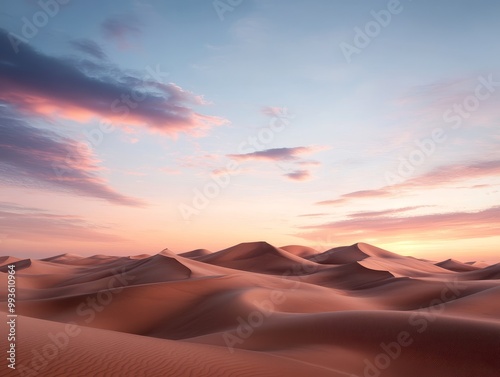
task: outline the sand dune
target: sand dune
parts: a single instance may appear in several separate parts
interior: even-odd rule
[[[365,288],[376,283],[390,279],[394,277],[394,275],[387,271],[381,271],[368,268],[357,262],[353,262],[338,266],[333,267],[321,271],[305,278],[304,281],[324,286],[348,289],[356,289],[364,287]]]
[[[13,263],[14,263],[20,260],[20,259],[15,257],[9,256],[4,256],[0,257],[0,267],[6,265]]]
[[[131,256],[127,257],[130,259],[145,259],[150,257],[153,255],[147,254],[140,254]]]
[[[7,265],[14,265],[16,266],[16,270],[20,270],[25,269],[31,266],[33,264],[32,263],[31,259],[21,259],[9,257],[4,257],[7,262],[3,264],[0,268],[0,272],[7,272],[8,268],[7,269]]]
[[[307,259],[313,259],[319,263],[330,264],[343,264],[360,261],[370,257],[376,257],[394,259],[403,259],[404,257],[388,251],[365,243],[357,243],[349,246],[338,247],[328,250],[323,253],[316,256],[311,256]]]
[[[217,252],[200,249],[178,255],[167,248],[156,255],[140,254],[129,257],[97,255],[90,257],[65,254],[39,260],[2,257],[0,299],[6,301],[7,264],[16,264],[17,304],[19,339],[18,366],[29,367],[40,376],[293,376],[388,376],[497,377],[500,366],[500,264],[485,265],[447,260],[439,263],[403,256],[363,243],[331,249],[321,254],[311,248],[295,245],[278,248],[264,242],[240,244]],[[68,342],[51,360],[36,360],[36,354],[60,344],[52,339],[54,334]],[[76,324],[79,334],[63,335],[69,322]],[[23,375],[2,365],[2,375]]]
[[[482,268],[487,267],[491,265],[491,263],[489,263],[481,261],[475,261],[471,262],[467,262],[466,264],[476,267]]]
[[[255,242],[253,243],[243,243],[215,253],[200,257],[198,260],[207,263],[225,267],[247,271],[276,274],[287,272],[290,274],[302,274],[302,270],[306,267],[315,265],[315,264],[286,251],[275,247],[265,242]]]
[[[468,271],[460,274],[460,279],[469,280],[496,280],[500,279],[500,263],[492,265],[473,271]]]
[[[304,246],[298,245],[288,245],[286,246],[280,247],[281,250],[284,250],[290,253],[304,258],[319,254],[318,251],[312,248]]]
[[[211,251],[210,251],[206,249],[197,249],[189,252],[178,254],[181,256],[194,259],[211,254]]]
[[[430,263],[423,262],[417,259],[409,257],[407,258],[389,259],[377,257],[370,257],[357,262],[360,264],[368,268],[375,269],[373,270],[387,271],[398,277],[421,277],[438,274],[442,274],[446,275],[451,274],[449,270],[434,265]]]
[[[81,256],[76,254],[66,253],[47,258],[41,259],[41,261],[45,261],[57,263],[70,264],[73,262],[77,262],[85,258]]]
[[[196,344],[137,336],[118,332],[81,327],[75,329],[70,333],[77,335],[64,337],[66,330],[64,324],[25,317],[19,317],[19,340],[25,345],[19,351],[19,367],[27,376],[32,372],[39,376],[127,376],[170,377],[191,376],[210,377],[214,376],[229,377],[278,376],[283,373],[289,376],[303,376],[310,372],[317,376],[342,376],[320,366],[311,365],[291,358],[242,350],[231,356],[225,348],[208,345]],[[43,349],[49,344],[54,345],[56,352],[53,358],[44,357]],[[51,340],[57,333],[59,342],[66,345],[59,348]],[[3,376],[19,376],[18,372],[8,372]]]
[[[464,263],[458,261],[453,259],[449,259],[435,264],[438,266],[447,269],[451,271],[458,272],[473,271],[478,269],[479,267]]]

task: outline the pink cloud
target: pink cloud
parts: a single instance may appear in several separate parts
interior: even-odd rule
[[[445,166],[437,168],[423,175],[408,179],[407,181],[397,184],[383,187],[379,189],[358,191],[345,194],[336,199],[320,201],[315,204],[319,205],[329,205],[345,203],[352,200],[362,198],[369,198],[392,197],[395,195],[414,190],[430,189],[442,187],[458,182],[487,177],[496,177],[500,176],[500,161],[495,160],[493,161],[485,161],[466,164],[458,164]]]
[[[103,60],[107,59],[106,55],[102,49],[97,43],[92,40],[88,39],[77,39],[70,42],[72,47],[81,52],[96,59]]]
[[[131,38],[138,36],[143,32],[140,30],[141,23],[135,14],[121,14],[110,17],[103,21],[101,28],[104,37],[115,42],[119,48],[124,49],[131,47]]]
[[[311,213],[309,214],[304,214],[298,216],[300,217],[318,217],[330,215],[327,213]]]
[[[394,185],[391,187],[398,189],[429,188],[437,187],[456,182],[492,176],[500,176],[500,160],[494,160],[492,161],[485,161],[466,164],[458,164],[441,167],[433,170],[426,174],[408,180],[400,184]]]
[[[303,160],[301,161],[297,161],[296,164],[300,166],[311,166],[311,167],[315,166],[319,166],[322,164],[318,161],[312,160]]]
[[[109,186],[97,173],[101,170],[97,161],[86,146],[68,138],[64,138],[51,131],[34,128],[19,119],[5,107],[0,107],[0,177],[4,178],[12,184],[30,187],[40,184],[49,188],[72,192],[74,194],[102,199],[115,204],[131,206],[141,206],[145,204],[142,200],[121,194]]]
[[[39,209],[27,208],[9,203],[0,203],[0,226],[4,233],[8,235],[9,240],[16,239],[24,241],[29,240],[38,242],[47,241],[51,242],[64,239],[67,240],[85,242],[114,242],[123,241],[123,238],[111,234],[109,228],[90,223],[78,216],[64,215],[49,213]]]
[[[392,215],[404,212],[407,212],[416,209],[425,207],[429,207],[427,206],[414,206],[410,207],[406,207],[386,210],[376,211],[369,211],[352,213],[348,215],[349,217],[354,218],[368,218],[381,216]]]
[[[331,205],[338,204],[346,202],[346,199],[342,198],[338,198],[340,199],[327,200],[321,201],[314,203],[317,205]]]
[[[7,52],[2,57],[4,63],[0,69],[0,79],[2,83],[1,100],[14,106],[28,115],[33,115],[68,119],[78,122],[85,122],[96,119],[122,127],[144,127],[174,136],[182,132],[197,136],[204,135],[209,129],[228,123],[225,119],[215,116],[202,114],[194,110],[194,106],[203,106],[207,103],[202,96],[191,93],[172,83],[162,83],[164,73],[157,67],[147,67],[144,76],[126,73],[103,62],[77,61],[45,55],[33,49],[27,44],[16,54],[11,47],[6,33],[0,30],[0,49]]]
[[[284,174],[284,176],[292,180],[297,181],[304,181],[310,179],[311,175],[309,171],[307,170],[296,170],[289,173]]]
[[[324,147],[313,146],[307,147],[275,148],[257,151],[255,152],[243,154],[231,154],[227,157],[237,160],[254,160],[277,161],[292,161],[297,159],[300,155],[313,153],[325,149]]]
[[[368,217],[361,216],[339,221],[301,227],[304,231],[295,234],[305,239],[315,240],[333,232],[337,241],[341,243],[350,243],[366,239],[375,239],[379,242],[402,240],[406,241],[429,240],[448,240],[472,238],[480,238],[498,236],[498,231],[500,224],[500,207],[494,207],[476,212],[462,212],[440,213],[425,215],[404,217],[379,215]]]

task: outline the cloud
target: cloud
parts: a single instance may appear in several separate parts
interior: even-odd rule
[[[318,161],[312,160],[304,160],[300,161],[297,161],[296,164],[300,166],[319,166],[322,164]]]
[[[261,112],[265,115],[271,118],[290,119],[295,117],[293,115],[289,113],[289,109],[286,107],[279,107],[266,106],[262,107]]]
[[[322,147],[318,147],[315,146],[311,147],[303,147],[281,148],[275,148],[257,151],[255,152],[243,154],[230,154],[226,156],[235,160],[255,160],[278,161],[290,161],[297,160],[300,155],[312,153],[325,149]]]
[[[477,189],[480,188],[487,188],[494,187],[494,185],[488,184],[479,184],[475,185],[466,187],[460,187],[463,188]]]
[[[108,233],[108,228],[87,222],[82,218],[75,216],[55,214],[34,208],[24,208],[15,204],[9,203],[0,203],[0,227],[9,239],[18,239],[24,241],[28,240],[33,241],[49,241],[53,242],[56,239],[67,239],[72,241],[101,242],[112,242],[123,241],[123,238]]]
[[[296,170],[289,173],[284,174],[284,176],[292,180],[299,181],[304,181],[310,179],[311,175],[309,171],[307,170]]]
[[[283,110],[282,108],[269,106],[263,106],[261,110],[263,114],[268,116],[273,117],[277,116],[281,114]]]
[[[446,240],[489,237],[498,236],[498,229],[500,225],[500,207],[494,207],[476,212],[461,212],[441,213],[407,217],[378,215],[369,217],[360,216],[344,220],[309,226],[300,227],[306,232],[301,232],[295,235],[306,239],[314,240],[334,232],[336,241],[342,243],[351,243],[365,239],[374,239],[378,242],[384,242],[400,240],[408,241],[427,240]]]
[[[108,59],[106,55],[99,45],[95,42],[89,39],[78,39],[70,41],[70,44],[76,49],[99,60],[103,60]]]
[[[382,188],[383,189],[371,190],[363,190],[357,191],[342,195],[337,199],[321,201],[314,203],[320,205],[328,205],[344,203],[351,199],[362,198],[386,197],[390,197],[390,196],[394,195],[392,191]]]
[[[343,204],[353,199],[364,198],[368,198],[391,197],[408,191],[415,190],[430,189],[443,187],[458,182],[487,177],[496,177],[500,176],[500,160],[494,160],[488,161],[475,162],[467,164],[457,164],[440,167],[422,175],[407,180],[401,183],[383,187],[379,189],[357,191],[342,195],[336,199],[321,201],[314,203],[318,205],[326,205]]]
[[[123,195],[109,187],[105,181],[97,175],[99,168],[96,161],[87,147],[71,139],[62,137],[51,131],[34,128],[23,121],[16,118],[14,113],[5,107],[0,105],[0,179],[5,183],[30,187],[41,185],[46,188],[54,188],[84,196],[97,198],[106,200],[111,203],[130,206],[141,206],[145,204],[140,200]]]
[[[122,14],[110,17],[103,21],[101,25],[101,29],[104,37],[113,41],[122,49],[130,47],[130,37],[140,35],[142,32],[140,28],[141,23],[136,15],[132,14]]]
[[[466,164],[459,164],[444,166],[433,170],[423,175],[415,177],[400,184],[394,185],[391,187],[398,189],[431,188],[438,187],[457,182],[492,176],[492,177],[496,177],[500,175],[500,160],[493,160],[489,161],[483,161]]]
[[[345,199],[341,197],[342,198],[331,200],[327,200],[321,201],[314,203],[317,205],[331,205],[343,203],[347,200]]]
[[[349,217],[354,218],[366,218],[377,217],[381,216],[392,215],[417,209],[425,207],[429,207],[427,206],[412,206],[410,207],[406,207],[386,210],[376,211],[369,211],[352,213],[348,215]]]
[[[34,207],[30,207],[22,206],[18,204],[9,202],[0,202],[0,210],[7,211],[24,212],[28,211],[29,212],[45,212],[44,210]]]
[[[234,160],[241,161],[273,161],[280,169],[285,171],[284,177],[290,180],[297,181],[304,181],[311,178],[311,170],[302,168],[305,167],[322,165],[318,161],[308,160],[302,160],[300,156],[313,153],[327,149],[327,147],[321,146],[310,146],[306,147],[294,147],[272,148],[244,154],[230,154],[225,156]]]
[[[0,57],[0,81],[2,85],[0,99],[16,107],[27,114],[55,118],[60,117],[79,122],[86,122],[94,118],[123,127],[134,126],[144,126],[173,136],[181,132],[199,135],[213,127],[227,123],[225,119],[198,113],[191,107],[207,104],[202,97],[189,92],[172,83],[166,84],[161,82],[163,74],[159,68],[146,67],[147,74],[143,78],[126,73],[117,68],[101,62],[77,62],[62,58],[57,58],[40,53],[27,44],[21,45],[17,54],[13,50],[7,33],[0,29],[0,51],[4,51]]]
[[[354,192],[353,192],[343,195],[343,197],[348,198],[362,198],[369,197],[367,198],[382,196],[388,196],[390,193],[385,190],[381,189],[379,190],[362,190]]]

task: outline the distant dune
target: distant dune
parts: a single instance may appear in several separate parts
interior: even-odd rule
[[[39,260],[0,256],[0,286],[1,310],[6,311],[7,265],[16,265],[17,303],[17,371],[8,369],[3,358],[1,376],[182,376],[233,377],[279,376],[300,377],[319,376],[380,377],[498,377],[500,372],[500,265],[481,262],[462,262],[451,259],[440,262],[405,257],[362,242],[321,252],[299,245],[276,247],[265,242],[249,242],[214,252],[204,249],[178,254],[166,249],[155,255],[143,254],[127,257],[99,255],[88,257],[65,254]],[[2,346],[7,335],[2,332]]]
[[[448,259],[448,260],[437,263],[436,262],[436,266],[437,266],[447,269],[451,271],[458,272],[473,271],[478,269],[479,267],[464,263],[462,263],[453,259]]]

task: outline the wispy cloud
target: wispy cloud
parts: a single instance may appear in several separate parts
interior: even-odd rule
[[[304,155],[315,153],[329,148],[322,146],[301,146],[299,147],[289,147],[265,149],[249,153],[239,154],[230,154],[225,156],[237,161],[267,161],[274,162],[279,168],[285,172],[282,176],[290,180],[299,182],[309,180],[312,176],[310,169],[303,168],[305,167],[313,167],[321,165],[320,162],[312,160],[304,160],[300,157]]]
[[[158,68],[149,67],[148,72],[143,78],[129,74],[107,64],[78,62],[46,55],[34,50],[29,44],[23,44],[17,54],[11,48],[7,33],[0,29],[0,50],[4,52],[0,57],[0,80],[2,84],[0,99],[15,106],[27,114],[70,119],[79,122],[86,122],[94,118],[113,123],[117,126],[143,126],[173,135],[183,132],[199,135],[215,126],[225,124],[226,120],[218,117],[201,114],[193,110],[193,106],[200,106],[206,103],[203,97],[189,92],[172,83],[161,83],[162,73]]]
[[[298,216],[300,217],[318,217],[330,215],[327,213],[311,213],[309,214],[304,214]]]
[[[341,197],[342,198],[337,199],[327,200],[319,201],[314,204],[318,205],[333,205],[342,203],[346,201],[347,200]]]
[[[307,170],[296,170],[289,173],[284,174],[284,176],[292,180],[297,181],[304,181],[310,179],[311,175],[311,173]]]
[[[121,14],[119,15],[115,15],[105,19],[101,25],[101,29],[104,37],[114,41],[118,47],[123,49],[131,46],[130,38],[142,34],[140,19],[134,14]]]
[[[385,197],[389,197],[394,194],[390,190],[383,188],[375,190],[363,190],[357,191],[342,195],[339,198],[330,200],[320,201],[314,204],[321,205],[326,205],[339,204],[344,203],[352,199],[363,198]]]
[[[290,117],[290,113],[289,115],[288,110],[286,107],[281,107],[266,106],[262,107],[261,111],[263,114],[272,118],[277,117],[279,118],[285,116]]]
[[[81,38],[83,39],[76,39],[69,42],[75,49],[88,55],[94,58],[101,60],[107,59],[107,56],[100,46],[92,40],[88,39]]]
[[[450,165],[437,168],[425,174],[416,177],[394,186],[393,187],[397,189],[429,188],[438,187],[457,182],[492,176],[500,176],[500,160],[492,160],[490,161],[483,161]]]
[[[14,113],[5,106],[0,106],[0,179],[5,183],[22,185],[29,187],[34,184],[41,183],[48,188],[53,188],[71,192],[79,195],[103,199],[116,204],[132,206],[141,206],[145,204],[140,200],[123,195],[108,186],[104,179],[98,176],[99,166],[88,148],[71,139],[62,137],[51,131],[34,128],[16,117]]]
[[[335,240],[340,243],[351,243],[365,239],[374,239],[380,242],[400,240],[410,241],[415,240],[449,240],[498,236],[498,231],[500,224],[500,207],[494,207],[476,212],[461,212],[441,213],[407,217],[379,215],[371,216],[353,216],[349,219],[303,227],[296,235],[305,239],[315,240],[335,231]]]
[[[9,240],[13,239],[37,241],[43,241],[48,240],[52,242],[59,239],[75,240],[89,242],[112,242],[123,241],[123,238],[111,234],[109,228],[91,223],[80,217],[76,216],[64,215],[56,214],[34,208],[25,208],[12,203],[0,203],[0,227],[8,236]]]
[[[410,179],[402,183],[383,187],[379,189],[357,191],[345,194],[335,199],[320,201],[315,204],[319,205],[328,205],[343,204],[354,199],[365,198],[372,198],[389,197],[409,191],[445,187],[448,185],[470,180],[487,177],[496,177],[500,176],[500,160],[488,161],[475,162],[467,164],[457,164],[439,167],[424,174]]]
[[[277,161],[290,161],[297,160],[301,155],[313,153],[325,149],[322,147],[313,146],[311,147],[305,147],[275,148],[262,150],[250,153],[242,154],[232,154],[226,155],[230,158],[237,160],[254,160]]]
[[[300,166],[319,166],[322,164],[318,161],[314,160],[300,160],[302,161],[297,161],[296,164]]]
[[[417,209],[426,207],[430,207],[428,206],[410,206],[412,207],[407,207],[384,210],[376,211],[371,211],[357,212],[349,214],[348,217],[355,218],[369,218],[383,216],[398,214],[400,213],[407,212]]]

